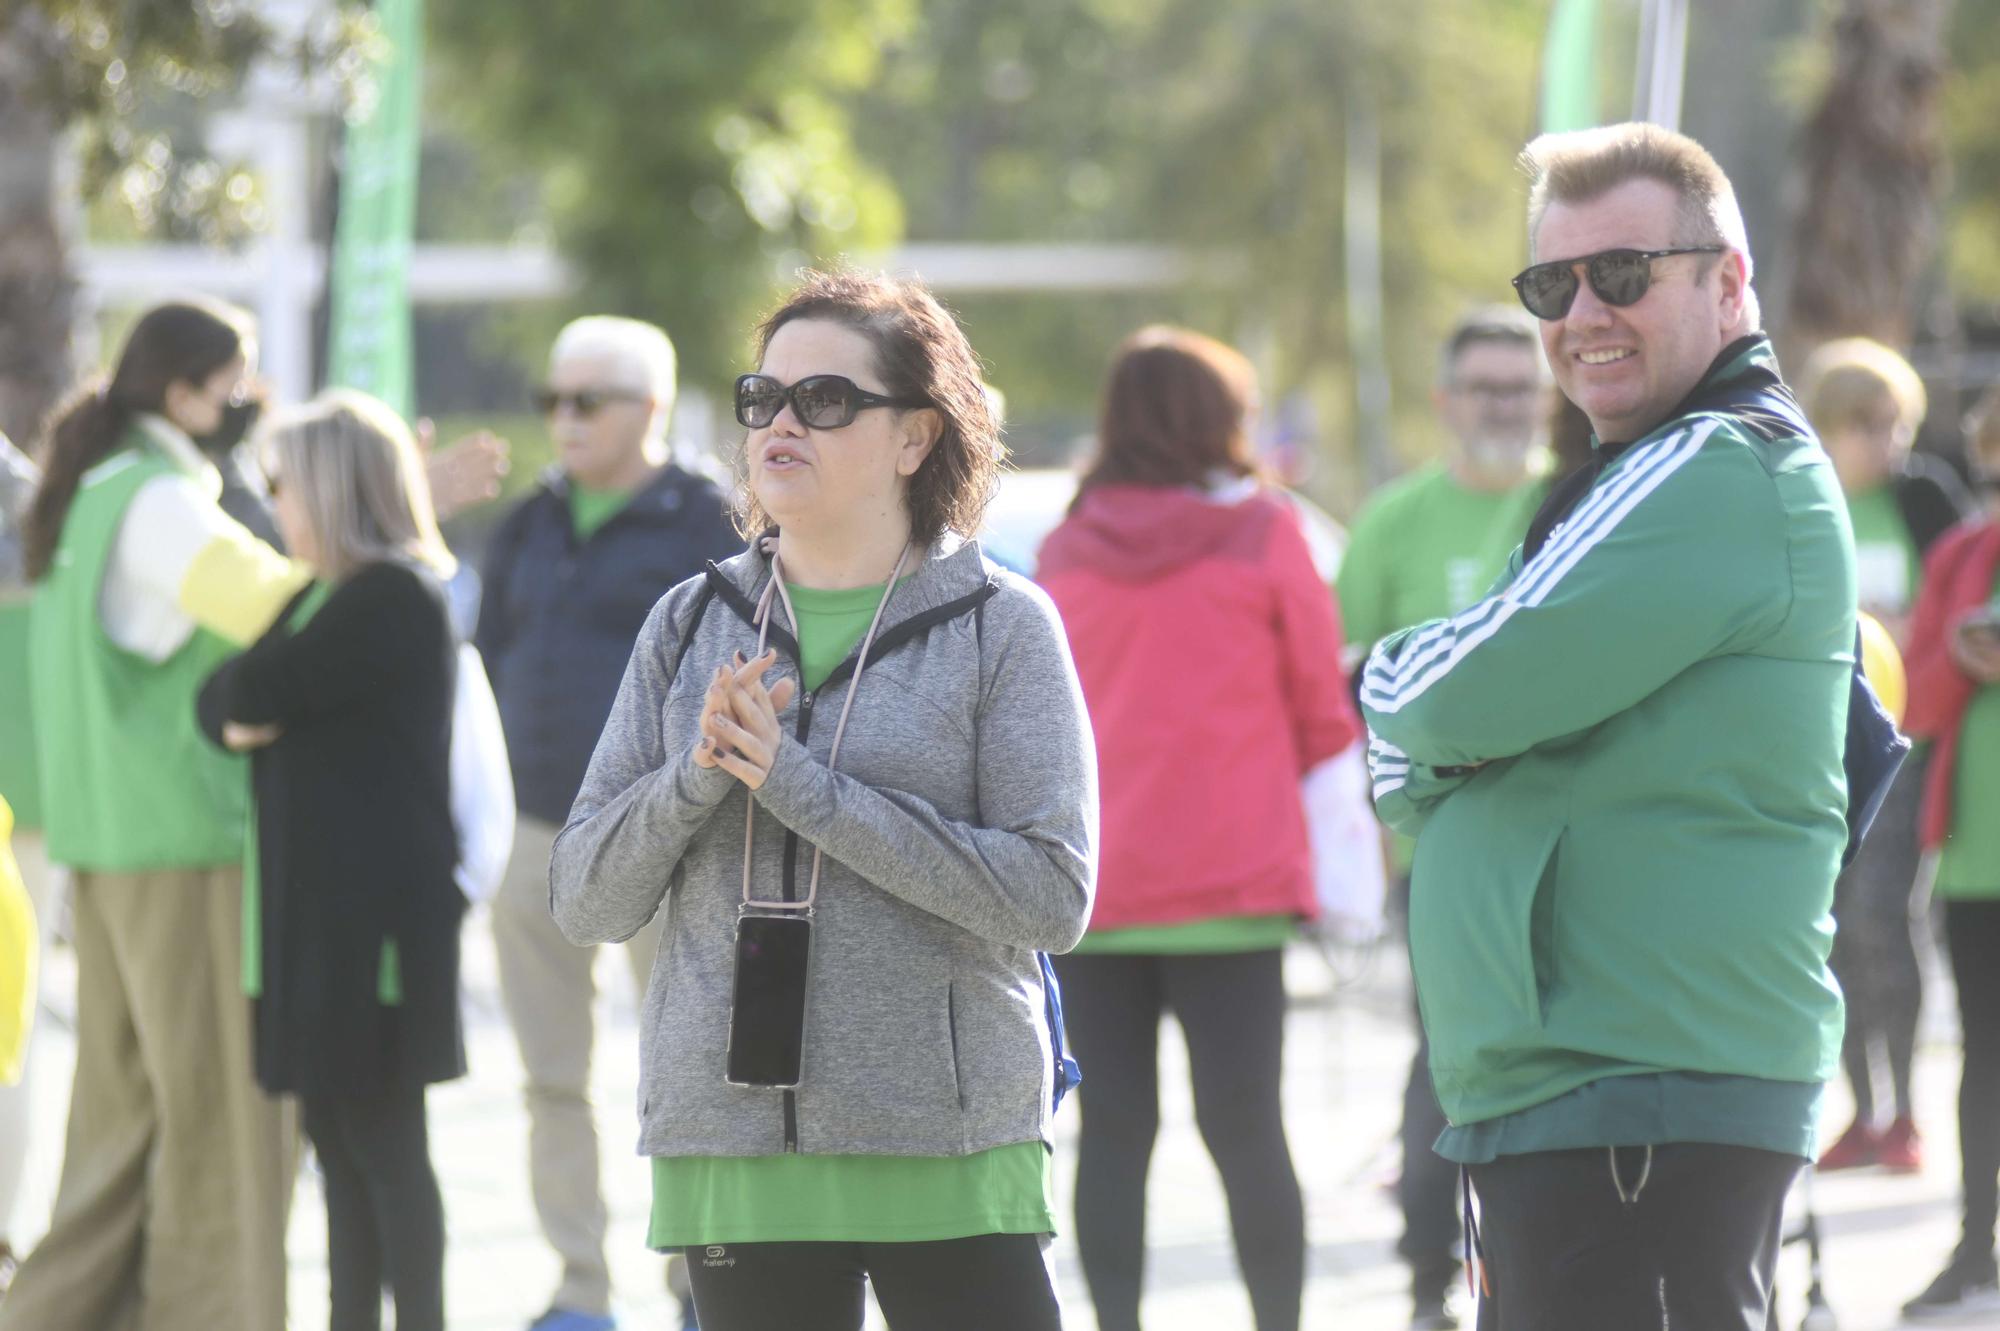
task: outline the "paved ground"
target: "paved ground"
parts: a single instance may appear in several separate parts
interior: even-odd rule
[[[1314,1331],[1390,1331],[1407,1325],[1404,1273],[1391,1252],[1399,1217],[1381,1186],[1397,1167],[1392,1141],[1409,1050],[1402,963],[1388,952],[1358,964],[1338,987],[1324,959],[1301,946],[1287,963],[1296,1004],[1288,1030],[1287,1104],[1291,1139],[1307,1196],[1312,1249],[1306,1325]],[[527,1194],[519,1064],[500,1014],[484,922],[475,916],[466,940],[472,1076],[431,1094],[433,1134],[450,1224],[449,1302],[453,1331],[520,1331],[554,1283],[555,1261],[538,1239]],[[1949,992],[1934,985],[1917,1090],[1931,1160],[1920,1176],[1838,1175],[1819,1183],[1817,1200],[1827,1234],[1827,1289],[1842,1331],[1883,1331],[1896,1325],[1896,1307],[1933,1275],[1955,1238],[1954,1058],[1950,1051]],[[1205,1331],[1250,1327],[1248,1307],[1236,1279],[1218,1181],[1194,1131],[1179,1037],[1170,1027],[1161,1040],[1167,1090],[1151,1182],[1148,1331]],[[672,1326],[660,1260],[642,1247],[648,1174],[631,1152],[637,1067],[633,1005],[620,968],[608,967],[596,1097],[606,1150],[612,1256],[625,1327],[662,1331]],[[69,958],[52,957],[50,1003],[36,1077],[46,1130],[34,1154],[24,1215],[45,1215],[56,1171],[72,1053],[67,1030]],[[291,1235],[294,1331],[322,1331],[325,1325],[323,1210],[311,1175],[303,1180]],[[1060,1238],[1055,1252],[1071,1328],[1095,1331],[1071,1243]],[[1780,1312],[1785,1331],[1798,1327],[1804,1254],[1793,1248],[1784,1259]],[[1058,1170],[1065,1217],[1075,1112],[1064,1111]],[[1846,1123],[1845,1105],[1831,1105],[1829,1128]]]

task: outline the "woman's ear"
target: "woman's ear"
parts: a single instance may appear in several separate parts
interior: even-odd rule
[[[902,436],[897,459],[897,471],[899,475],[910,476],[915,474],[935,446],[942,432],[944,423],[941,414],[934,408],[927,407],[906,412],[902,420]]]
[[[176,378],[168,382],[163,393],[161,414],[174,424],[186,428],[182,423],[188,419],[190,406],[200,399],[199,387],[187,380]]]

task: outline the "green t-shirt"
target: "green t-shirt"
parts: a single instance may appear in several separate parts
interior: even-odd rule
[[[1959,734],[1952,797],[1952,818],[1939,857],[1935,889],[1941,896],[1958,899],[2000,899],[2000,818],[1993,812],[2000,807],[2000,685],[1985,685],[1977,689],[1966,711]],[[1992,598],[2000,604],[2000,577],[1996,577]]]
[[[883,599],[884,585],[828,591],[787,585],[793,611],[798,615],[803,686],[816,690],[831,672],[856,650]],[[889,612],[885,612],[885,624],[891,622]]]
[[[652,1160],[653,1200],[648,1242],[656,1250],[711,1244],[796,1241],[895,1242],[931,1241],[994,1233],[1049,1233],[1055,1230],[1050,1153],[1040,1141],[1028,1141],[959,1157],[847,1155],[787,1155],[748,1157],[657,1157]],[[883,586],[833,591],[788,587],[798,621],[803,685],[814,689],[855,650],[882,600]]]
[[[1845,495],[1855,543],[1858,602],[1863,609],[1904,616],[1914,607],[1921,573],[1921,559],[1895,499],[1892,486],[1884,485],[1865,492]]]
[[[1458,613],[1482,598],[1506,569],[1509,554],[1524,540],[1528,526],[1546,494],[1546,478],[1539,470],[1515,489],[1503,492],[1478,491],[1461,485],[1442,462],[1429,463],[1382,489],[1365,505],[1353,525],[1336,583],[1344,637],[1349,643],[1369,646],[1401,628]],[[1391,838],[1391,868],[1400,875],[1409,874],[1414,842],[1400,835]]]
[[[1738,1076],[1671,1072],[1601,1078],[1526,1110],[1474,1124],[1446,1127],[1434,1147],[1438,1154],[1460,1164],[1484,1164],[1500,1156],[1568,1149],[1692,1142],[1748,1147],[1812,1159],[1816,1153],[1816,1127],[1822,1090],[1820,1083],[1788,1082]]]
[[[1296,918],[1289,915],[1227,917],[1164,925],[1148,925],[1089,931],[1074,950],[1074,954],[1139,955],[1218,955],[1282,949],[1296,931]]]
[[[601,490],[588,488],[572,481],[568,488],[569,509],[573,532],[577,541],[584,541],[626,506],[634,492],[627,490]]]
[[[959,1157],[777,1155],[752,1157],[657,1157],[652,1160],[654,1201],[647,1243],[657,1251],[708,1244],[801,1241],[886,1242],[932,1241],[985,1234],[1054,1232],[1052,1177],[1047,1149],[1039,1142],[1024,1142]]]
[[[26,600],[8,600],[0,593],[0,792],[13,808],[17,827],[24,831],[39,828],[42,822],[41,791],[28,677],[28,642],[29,606]]]

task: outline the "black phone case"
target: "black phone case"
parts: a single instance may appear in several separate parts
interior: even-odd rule
[[[767,1089],[789,1089],[798,1087],[802,1073],[805,1009],[811,950],[811,919],[803,914],[744,914],[738,919],[726,1079],[732,1085]]]

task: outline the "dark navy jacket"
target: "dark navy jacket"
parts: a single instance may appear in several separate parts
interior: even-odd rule
[[[724,496],[712,481],[671,464],[585,541],[573,535],[567,478],[553,469],[503,521],[489,548],[483,571],[484,591],[475,638],[495,690],[507,742],[518,806],[522,813],[559,825],[566,820],[621,681],[636,638],[654,604],[674,585],[703,573],[707,562],[739,554],[745,543],[731,524]]]

